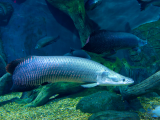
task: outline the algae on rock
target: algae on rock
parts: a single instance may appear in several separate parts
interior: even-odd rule
[[[159,50],[160,46],[160,20],[157,20],[159,21],[144,24],[133,30],[132,33],[142,39],[146,39],[147,41],[147,45],[146,45],[142,47],[141,48],[141,53],[137,53],[132,50],[129,51],[129,53],[130,57],[129,57],[132,62],[133,62],[134,66],[139,66],[146,67],[150,66],[153,62],[155,62],[160,59],[160,48]]]
[[[123,103],[121,96],[116,94],[116,93],[105,91],[99,91],[99,92],[92,94],[81,99],[79,103],[77,105],[76,109],[80,109],[83,112],[92,113],[101,112],[99,111],[114,110],[120,110],[120,111],[125,109],[124,105],[124,101]]]

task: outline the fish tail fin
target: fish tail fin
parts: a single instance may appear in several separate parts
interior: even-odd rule
[[[141,8],[141,12],[142,11],[146,9],[149,5],[151,2],[149,1],[137,0],[138,2],[141,6],[140,10]]]
[[[22,62],[24,62],[24,60],[29,59],[35,57],[33,56],[27,56],[29,57],[25,57],[23,58],[17,59],[13,61],[6,66],[6,71],[11,74],[13,74],[14,71],[17,66]]]

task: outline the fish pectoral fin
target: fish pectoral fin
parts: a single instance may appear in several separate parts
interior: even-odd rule
[[[81,85],[82,87],[87,88],[95,87],[96,86],[100,84],[97,83],[93,83],[89,84]]]

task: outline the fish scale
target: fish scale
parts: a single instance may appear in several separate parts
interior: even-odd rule
[[[90,83],[86,85],[90,85],[93,87],[97,85],[105,84],[110,85],[126,85],[135,82],[131,79],[123,76],[109,69],[101,64],[91,60],[83,58],[68,56],[32,56],[30,57],[18,59],[14,61],[7,65],[6,69],[9,73],[13,74],[12,77],[13,85],[11,89],[15,91],[26,91],[34,89],[35,87],[47,82],[51,83],[60,82],[67,82],[86,83]],[[111,81],[112,77],[114,81],[116,75],[117,81],[115,82],[111,82],[112,80]],[[102,73],[106,75],[110,74],[111,79],[107,76],[102,75]],[[122,81],[124,80],[124,77],[127,81]],[[85,86],[84,84],[84,87],[91,87],[89,86]],[[98,79],[101,78],[103,79]]]
[[[99,64],[99,68],[98,65],[94,63],[96,62],[92,62],[93,66],[92,68],[86,68],[84,62],[88,61],[85,59],[81,59],[79,60],[75,57],[33,57],[32,60],[27,60],[19,64],[15,69],[15,70],[13,74],[13,79],[14,85],[18,86],[22,85],[29,86],[36,86],[45,82],[52,82],[67,81],[86,82],[84,81],[90,82],[91,80],[91,82],[95,81],[96,82],[94,73],[96,72],[96,69],[101,68],[105,68],[103,66]],[[79,74],[84,74],[84,71],[87,72],[86,76],[89,75],[91,76],[87,77],[88,80],[83,80],[85,79],[82,75]],[[55,72],[53,75],[53,69],[51,68],[54,68]],[[64,74],[64,71],[68,70],[66,71],[69,71]],[[80,76],[76,76],[76,74]],[[66,77],[64,76],[68,76],[68,78]],[[91,72],[87,71],[90,70]],[[81,68],[84,67],[83,69]],[[50,76],[50,81],[49,79]],[[25,70],[24,68],[25,66]],[[38,68],[38,72],[37,70]],[[81,76],[81,78],[79,77]],[[73,61],[75,62],[72,62]],[[37,64],[38,63],[40,64]],[[68,64],[65,64],[66,63]],[[96,67],[97,65],[97,68]],[[80,68],[82,69],[79,69]],[[39,76],[41,77],[38,77]]]

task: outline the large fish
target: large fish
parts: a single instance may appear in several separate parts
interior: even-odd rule
[[[35,48],[35,49],[39,49],[53,43],[53,42],[57,42],[57,40],[61,37],[59,36],[56,37],[48,36],[46,37],[45,37],[39,40],[36,45]]]
[[[87,51],[89,52],[98,53],[96,54],[108,53],[112,53],[114,54],[117,50],[122,49],[137,48],[143,46],[147,44],[147,41],[143,40],[142,40],[136,36],[130,33],[122,32],[112,32],[104,30],[99,30],[99,31],[92,33],[89,38],[88,38],[86,43],[84,47],[82,47],[82,49]]]
[[[160,0],[137,0],[141,6],[141,11],[145,10],[148,6],[152,5],[155,6],[160,7]]]
[[[33,89],[37,86],[43,84],[47,82],[49,83],[60,82],[69,82],[84,83],[88,83],[85,85],[81,85],[84,87],[93,87],[98,85],[107,86],[115,86],[128,85],[133,83],[134,81],[130,78],[128,78],[117,73],[109,69],[101,64],[88,59],[76,57],[68,56],[32,56],[30,57],[18,59],[14,61],[7,65],[6,69],[9,73],[13,74],[12,78],[13,82],[13,85],[11,89],[14,91],[28,91]]]

